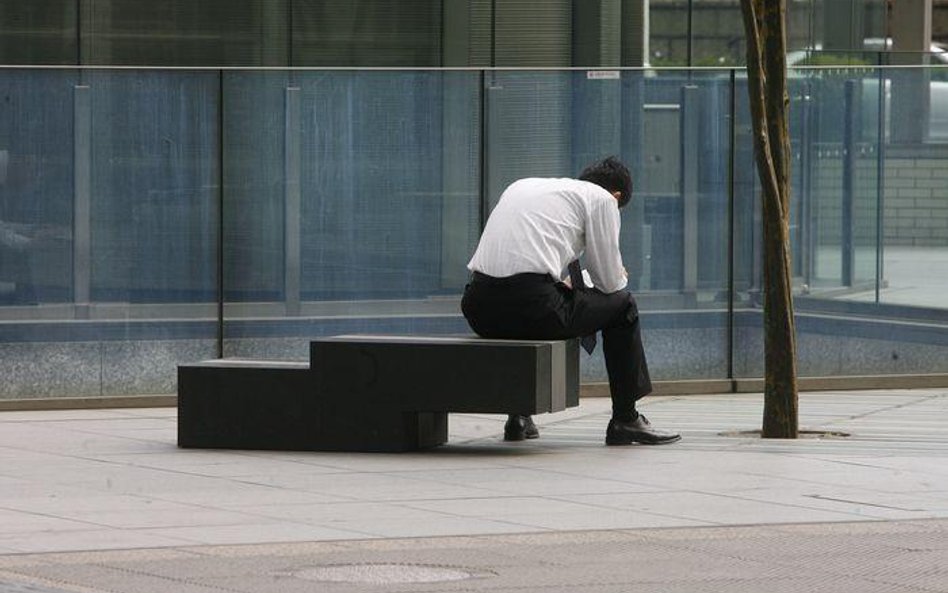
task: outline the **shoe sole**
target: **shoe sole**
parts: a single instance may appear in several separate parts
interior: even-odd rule
[[[516,442],[531,439],[535,439],[539,438],[539,433],[519,433],[511,434],[505,432],[504,437],[504,441]]]
[[[611,446],[621,446],[630,445],[637,443],[644,445],[662,445],[675,443],[681,440],[681,436],[679,435],[667,439],[648,441],[650,440],[620,439],[614,439],[606,438],[606,445]]]

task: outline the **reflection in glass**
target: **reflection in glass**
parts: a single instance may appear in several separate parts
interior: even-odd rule
[[[72,254],[73,184],[73,99],[78,76],[75,72],[55,71],[0,70],[0,227],[0,305],[31,305],[72,301]]]
[[[87,83],[91,93],[91,146],[81,148],[91,152],[91,300],[98,301],[165,303],[170,302],[207,302],[216,300],[216,241],[218,178],[217,73],[95,71],[88,74]]]
[[[465,266],[478,237],[480,219],[479,161],[480,157],[479,74],[466,72],[335,72],[237,73],[227,75],[225,113],[225,294],[228,301],[226,335],[228,352],[252,352],[261,356],[305,356],[305,341],[295,336],[396,326],[402,331],[464,331],[456,304],[467,278]],[[275,319],[298,317],[287,335],[288,324],[247,324],[241,319],[262,315]],[[424,320],[445,319],[448,323],[439,330]]]

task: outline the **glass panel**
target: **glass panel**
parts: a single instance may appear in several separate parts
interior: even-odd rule
[[[791,130],[794,149],[792,233],[796,291],[795,303],[799,376],[877,375],[946,372],[946,355],[943,272],[948,270],[948,249],[945,242],[948,208],[938,172],[946,165],[942,147],[934,143],[894,141],[896,130],[904,134],[907,124],[896,124],[899,115],[892,86],[900,83],[895,69],[791,70]],[[759,377],[763,372],[759,298],[751,288],[747,307],[738,313],[734,356],[736,376]],[[937,135],[937,115],[922,119],[920,138]],[[739,241],[736,256],[760,244],[758,239]],[[924,95],[937,104],[938,86],[933,84]],[[926,110],[905,104],[910,120]],[[740,291],[741,258],[736,257],[736,289]],[[738,229],[738,236],[759,235],[759,231]],[[885,172],[880,170],[880,151],[884,151]],[[879,245],[880,228],[885,236],[885,245]],[[879,106],[892,103],[892,112]],[[740,158],[734,174],[740,175]]]
[[[227,192],[225,210],[225,282],[227,298],[226,354],[306,358],[310,336],[348,332],[453,333],[469,331],[459,312],[459,297],[467,278],[466,266],[479,232],[480,74],[463,72],[332,72],[227,74],[226,89]]]
[[[487,190],[488,206],[492,209],[504,188],[516,179],[531,176],[560,176],[577,174],[570,153],[570,138],[572,130],[570,120],[571,98],[573,93],[572,74],[565,72],[520,72],[494,72],[486,74],[486,94],[489,130],[487,136]],[[614,97],[610,102],[613,112],[617,106]],[[617,82],[604,81],[607,85],[618,86]]]
[[[286,120],[289,79],[286,72],[226,72],[223,79],[224,127],[224,257],[225,298],[229,302],[282,302],[284,271],[284,196],[286,191],[284,155],[288,124]]]
[[[654,377],[664,380],[726,377],[728,369],[727,259],[729,235],[727,174],[730,150],[730,78],[727,71],[677,72],[649,72],[643,77],[642,136],[636,197],[642,205],[640,224],[622,222],[632,231],[642,233],[642,255],[639,263],[632,259],[629,269],[638,268],[643,272],[631,286],[638,291],[647,350]]]
[[[875,289],[878,195],[878,92],[879,86],[873,70],[791,69],[791,134],[793,149],[791,235],[794,252],[794,275],[802,280],[806,291],[818,293]]]
[[[32,305],[71,302],[72,297],[73,149],[74,111],[72,107],[78,75],[72,72],[50,71],[4,70],[0,72],[0,100],[3,104],[0,114],[0,305]],[[0,307],[0,314],[7,318],[33,317],[36,310],[20,310],[15,314]]]
[[[469,149],[463,179],[445,180],[441,164],[448,135],[462,131],[461,139],[473,150],[476,130],[471,124],[457,131],[458,120],[444,122],[445,85],[467,83],[466,106],[474,109],[472,76],[450,75],[451,81],[439,74],[402,72],[396,74],[368,73],[301,76],[303,142],[301,148],[303,162],[311,164],[302,170],[301,187],[306,198],[302,205],[302,296],[308,300],[419,298],[443,293],[441,264],[443,203],[449,199],[461,199],[474,206],[476,195],[473,175],[477,153]],[[463,227],[477,221],[475,207],[462,222]],[[460,195],[447,196],[448,188],[460,190]]]
[[[0,302],[0,398],[67,397],[174,393],[177,364],[215,356],[217,185],[217,75],[177,72],[37,71],[0,71],[0,95],[7,104],[0,114]]]
[[[91,183],[92,251],[91,297],[93,301],[155,303],[186,302],[214,302],[216,298],[216,223],[218,172],[216,153],[218,138],[216,103],[218,91],[217,73],[117,72],[96,72],[87,75],[91,92],[92,144],[92,179]]]
[[[650,235],[650,247],[645,264],[649,268],[641,284],[642,289],[657,290],[692,291],[696,289],[725,290],[727,241],[727,169],[729,148],[728,97],[729,77],[725,71],[690,76],[684,73],[658,71],[646,78],[642,126],[644,130],[642,168],[638,187],[642,195],[646,230]]]
[[[904,374],[945,371],[945,327],[948,317],[934,307],[943,307],[940,267],[948,268],[948,251],[939,251],[946,233],[940,226],[943,183],[936,176],[945,163],[940,146],[923,141],[937,128],[935,117],[918,117],[927,111],[923,97],[937,103],[935,85],[920,93],[898,94],[900,83],[916,88],[918,76],[930,74],[914,68],[906,80],[900,80],[901,70],[847,69],[797,71],[798,97],[810,97],[794,104],[797,135],[795,154],[795,181],[800,187],[802,239],[794,248],[794,258],[803,257],[796,301],[799,372],[801,376]]]
[[[943,310],[947,308],[945,280],[948,276],[948,81],[948,67],[942,66],[925,71],[890,69],[884,71],[890,103],[887,107],[893,136],[899,126],[905,132],[904,118],[909,118],[920,133],[915,142],[892,143],[886,148],[885,158],[884,247],[882,285],[879,295],[880,301],[885,304]],[[942,312],[929,311],[928,317],[944,319]],[[919,122],[918,114],[928,111],[928,117]]]

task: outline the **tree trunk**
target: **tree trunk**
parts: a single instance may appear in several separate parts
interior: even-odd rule
[[[797,391],[795,335],[792,296],[792,277],[789,227],[790,177],[790,142],[788,124],[789,97],[787,92],[786,59],[785,0],[741,0],[747,43],[748,88],[752,118],[756,163],[762,187],[764,259],[763,263],[764,305],[765,388],[762,436],[766,438],[796,438],[798,434],[798,396]]]

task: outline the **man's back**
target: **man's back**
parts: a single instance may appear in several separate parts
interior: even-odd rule
[[[586,251],[587,266],[595,284],[609,293],[625,286],[625,276],[618,250],[619,215],[616,200],[609,192],[592,183],[568,178],[526,178],[515,182],[506,189],[490,216],[477,249],[467,268],[495,277],[506,277],[521,273],[547,274],[558,279],[568,264]]]

